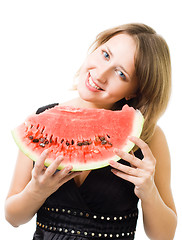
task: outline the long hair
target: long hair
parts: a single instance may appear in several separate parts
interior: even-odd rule
[[[135,60],[135,72],[138,82],[138,87],[137,96],[126,103],[135,108],[140,110],[143,115],[145,120],[141,137],[146,143],[149,143],[151,139],[155,129],[157,122],[159,118],[165,111],[170,97],[171,89],[171,63],[169,49],[167,44],[165,40],[159,35],[150,27],[146,25],[142,24],[127,24],[106,30],[97,35],[96,39],[90,48],[91,52],[95,50],[100,46],[116,35],[123,33],[130,35],[134,40],[136,45]],[[122,104],[123,99],[115,104],[115,109],[119,109]]]

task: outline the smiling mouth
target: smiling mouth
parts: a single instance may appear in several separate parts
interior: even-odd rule
[[[91,87],[97,90],[102,90],[103,92],[103,89],[98,86],[93,80],[90,74],[89,73],[88,83]]]

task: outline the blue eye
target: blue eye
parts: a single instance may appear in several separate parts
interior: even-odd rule
[[[109,60],[110,58],[109,54],[105,51],[103,51],[103,54],[106,59]]]
[[[123,73],[122,71],[118,71],[119,74],[121,78],[123,78],[125,81],[126,77]]]

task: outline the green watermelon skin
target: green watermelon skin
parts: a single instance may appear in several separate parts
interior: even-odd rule
[[[96,109],[76,108],[68,106],[61,106],[59,105],[38,115],[34,114],[28,117],[26,121],[12,131],[14,139],[18,146],[24,154],[34,161],[38,160],[41,154],[45,149],[49,149],[50,152],[48,158],[45,162],[45,166],[49,166],[58,156],[62,155],[64,159],[58,168],[59,170],[68,165],[73,165],[73,171],[80,171],[101,168],[109,165],[110,160],[118,161],[120,158],[113,153],[114,148],[119,148],[126,152],[130,152],[135,144],[128,140],[128,136],[133,136],[140,137],[142,130],[144,119],[140,111],[126,105],[119,111],[114,111],[102,109]]]

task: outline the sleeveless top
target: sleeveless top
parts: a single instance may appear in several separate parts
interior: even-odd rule
[[[115,239],[130,240],[134,239],[138,215],[138,210],[137,206],[138,202],[138,198],[134,193],[134,186],[133,184],[114,175],[111,171],[111,167],[109,166],[103,168],[94,170],[91,171],[81,186],[78,187],[73,179],[67,182],[63,185],[55,192],[50,196],[47,199],[37,213],[37,226],[36,231],[34,234],[33,240],[86,240],[90,239],[94,240],[101,239]],[[36,113],[38,114],[49,108],[59,104],[52,104],[38,109]],[[135,152],[135,155],[142,160],[143,156],[140,149]],[[130,165],[125,161],[120,159],[120,162],[126,165]]]

